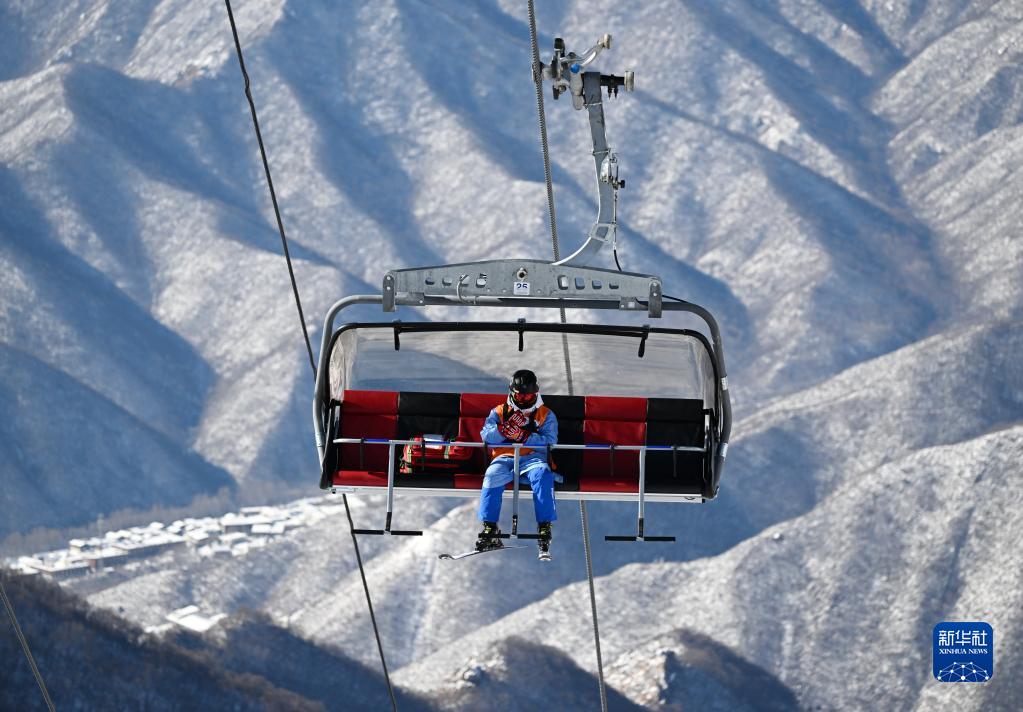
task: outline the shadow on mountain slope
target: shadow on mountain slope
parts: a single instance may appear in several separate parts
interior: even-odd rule
[[[308,699],[275,687],[255,674],[239,674],[226,671],[213,656],[178,646],[144,634],[140,629],[111,614],[93,608],[53,584],[36,577],[16,576],[3,569],[0,574],[38,667],[56,708],[177,710],[184,709],[221,709],[258,710],[273,709],[312,710],[323,709]],[[0,666],[0,707],[7,709],[45,709],[43,698],[10,626],[0,640],[0,653],[7,664]]]
[[[462,668],[454,673],[446,687],[431,696],[442,710],[568,710],[599,709],[601,705],[598,682],[595,676],[579,668],[569,656],[555,648],[512,636],[496,643],[486,655],[467,660]],[[626,712],[642,709],[632,703],[613,687],[607,689],[608,709]]]
[[[4,497],[10,502],[33,502],[33,507],[4,506],[0,532],[24,531],[37,526],[64,527],[87,524],[99,515],[129,508],[148,509],[156,505],[182,506],[196,496],[234,487],[234,481],[224,470],[214,467],[191,451],[88,387],[19,350],[0,343],[0,396],[4,403],[17,404],[11,416],[0,421],[0,450],[6,463],[15,464],[5,482]],[[82,442],[96,443],[97,447],[79,447]]]
[[[329,6],[286,13],[267,38],[261,41],[260,50],[274,58],[273,65],[317,129],[315,156],[318,169],[350,203],[381,227],[391,239],[395,249],[408,264],[440,264],[445,262],[422,233],[414,209],[416,186],[401,160],[401,150],[409,147],[407,142],[376,125],[367,115],[371,94],[379,90],[379,77],[358,71],[361,33],[343,33],[327,43],[317,42],[326,27],[355,27],[359,22],[357,7]],[[310,78],[336,77],[340,68],[348,68],[348,83],[335,91],[326,91]],[[386,47],[374,50],[386,53]]]
[[[184,442],[202,415],[203,402],[213,378],[212,371],[187,341],[163,325],[114,284],[109,277],[49,236],[51,227],[44,213],[24,190],[13,172],[0,166],[0,191],[7,207],[0,216],[0,261],[9,262],[4,295],[5,340],[18,350],[29,352],[41,361],[96,390],[155,429]]]
[[[89,60],[111,66],[119,66],[129,60],[138,40],[152,18],[153,12],[160,3],[156,0],[146,0],[113,8],[101,0],[87,0],[69,5],[44,3],[22,4],[11,10],[8,4],[0,5],[0,27],[4,27],[4,42],[0,49],[0,81],[29,75],[42,69],[49,64],[72,59],[76,56],[87,56]]]
[[[180,630],[171,638],[175,643],[208,656],[230,673],[255,677],[268,682],[276,688],[290,692],[323,705],[325,710],[378,710],[390,707],[388,690],[378,664],[374,667],[356,662],[338,650],[320,645],[315,645],[274,624],[265,614],[242,610],[201,636]],[[423,697],[408,693],[398,688],[395,692],[398,709],[414,712],[427,712],[435,708]]]
[[[149,178],[205,200],[229,206],[259,227],[245,229],[245,243],[274,254],[281,251],[276,225],[267,223],[262,173],[250,172],[253,187],[230,174],[237,166],[252,166],[252,149],[247,146],[237,123],[245,116],[236,96],[228,97],[225,92],[207,91],[187,92],[157,81],[135,79],[98,65],[76,65],[64,80],[68,106],[78,119],[78,131],[90,131],[120,158]],[[66,172],[65,189],[102,239],[112,239],[124,234],[123,217],[137,212],[137,188],[123,167],[109,157],[97,161],[95,140],[79,140],[65,144],[58,157]],[[325,257],[293,240],[289,245],[294,258],[324,265],[331,263]],[[220,117],[225,115],[237,117],[229,132]],[[94,190],[97,184],[105,186],[102,195]],[[242,231],[228,231],[229,237]],[[206,82],[196,84],[202,89]]]
[[[711,712],[780,712],[799,708],[795,694],[773,674],[746,659],[727,646],[700,632],[679,628],[641,644],[621,655],[608,667],[607,679],[632,700],[648,708],[677,712],[696,709]]]
[[[890,129],[883,121],[857,105],[858,98],[869,92],[870,84],[863,81],[850,81],[850,71],[857,74],[822,44],[805,44],[812,69],[807,69],[774,48],[745,25],[744,21],[717,5],[687,1],[687,8],[725,45],[761,69],[765,82],[775,96],[785,103],[807,133],[826,147],[857,175],[857,183],[885,202],[898,198],[898,187],[887,171],[884,148]],[[835,74],[836,66],[843,67],[840,75]],[[799,32],[786,25],[786,32]],[[842,91],[850,93],[846,98],[841,95]]]

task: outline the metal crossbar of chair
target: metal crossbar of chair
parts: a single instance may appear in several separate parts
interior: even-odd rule
[[[566,444],[545,445],[545,450],[608,450],[612,456],[616,450],[634,451],[639,452],[638,513],[636,535],[605,535],[605,541],[629,541],[674,542],[674,536],[654,536],[645,534],[646,474],[646,464],[643,455],[648,451],[673,452],[687,452],[708,453],[707,447],[671,445]],[[400,445],[426,446],[431,444],[477,448],[490,448],[491,444],[478,442],[426,439],[342,438],[333,439],[334,444],[357,444],[362,448],[369,445],[388,445],[387,502],[384,529],[357,529],[355,533],[375,535],[423,535],[421,530],[391,530],[393,512],[395,481],[394,448]],[[499,535],[506,538],[536,539],[539,535],[518,533],[518,514],[520,449],[525,448],[534,449],[538,447],[522,443],[500,444],[500,447],[514,448],[513,481],[512,497],[513,507],[511,533]]]

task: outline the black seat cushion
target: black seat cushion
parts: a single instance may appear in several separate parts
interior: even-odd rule
[[[554,413],[558,420],[559,431],[558,440],[559,444],[583,444],[585,401],[583,396],[543,395],[543,402]],[[558,474],[562,476],[563,482],[556,484],[556,490],[577,491],[579,487],[579,478],[582,472],[583,450],[555,450],[552,455]]]

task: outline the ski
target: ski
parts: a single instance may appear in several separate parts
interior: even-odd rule
[[[444,560],[458,560],[473,556],[478,554],[482,554],[499,551],[522,548],[526,548],[530,545],[511,545],[498,548],[488,549],[481,551],[474,550],[467,552],[454,554],[446,553],[439,554],[439,559]]]

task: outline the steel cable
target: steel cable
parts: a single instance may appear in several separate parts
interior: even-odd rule
[[[259,125],[255,106],[251,91],[250,80],[244,63],[241,45],[232,10],[230,0],[225,0],[241,71],[243,76],[246,95],[258,144],[275,216],[288,268],[289,274],[310,364],[315,374],[316,367],[293,268],[287,241],[265,148]]]
[[[250,80],[245,67],[242,50],[230,0],[225,1],[240,67],[244,80],[246,94],[261,156],[266,178],[272,201],[289,273],[314,380],[316,376],[316,368],[293,267],[267,157],[258,122],[257,114],[250,87]],[[354,524],[347,496],[342,493],[342,497],[350,529],[351,536],[367,603],[385,680],[393,710],[397,712],[397,703],[388,670],[362,559],[354,529]]]
[[[589,533],[587,509],[585,500],[579,500],[584,546],[585,560],[589,589],[593,630],[597,663],[600,698],[602,711],[607,712],[608,707],[603,670],[595,594]]]
[[[559,261],[560,257],[552,179],[543,94],[542,74],[537,37],[534,0],[528,0],[528,9],[532,58],[533,76],[536,92],[536,100],[540,132],[554,261]],[[583,542],[591,608],[592,624],[597,662],[599,690],[602,712],[607,712],[608,708],[602,661],[597,610],[586,504],[584,500],[579,500]],[[574,389],[567,335],[562,334],[562,342],[567,384],[569,395],[574,395]],[[568,321],[563,306],[560,310],[560,320],[563,325]]]
[[[2,580],[0,580],[0,596],[2,598],[4,606],[8,614],[29,665],[42,694],[45,702],[50,712],[54,712],[55,708],[44,681],[31,652],[26,638],[16,617],[13,605],[8,597],[4,586]]]
[[[545,179],[548,203],[549,218],[555,261],[560,260],[560,255],[551,169],[544,105],[542,79],[542,65],[540,59],[537,38],[535,13],[533,0],[528,0],[528,8],[532,56],[532,66],[533,76],[536,92],[536,103],[539,120]]]

